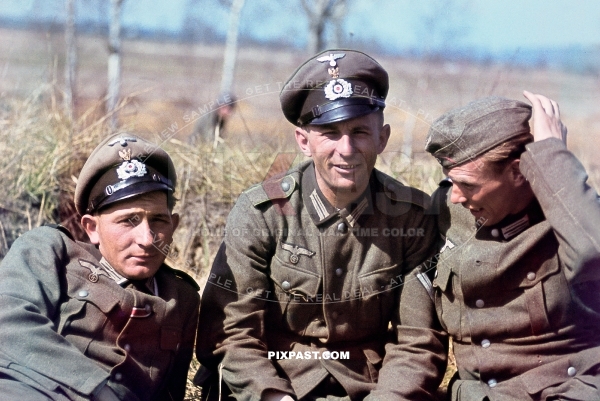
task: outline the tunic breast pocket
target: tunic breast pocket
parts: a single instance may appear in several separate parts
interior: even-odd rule
[[[570,299],[570,294],[567,281],[560,269],[559,261],[557,256],[545,261],[538,267],[529,265],[529,268],[521,269],[522,281],[518,284],[518,288],[523,292],[523,302],[529,316],[532,334],[537,335],[543,334],[552,327],[559,328],[566,317],[567,310],[566,308],[569,303],[564,301]]]
[[[274,287],[275,298],[284,314],[290,304],[297,303],[309,303],[313,304],[318,301],[318,293],[321,281],[321,277],[315,273],[301,268],[283,261],[276,254],[271,263],[271,269],[270,274]]]
[[[109,316],[113,316],[112,324],[116,324],[115,317],[121,317],[115,307],[119,301],[107,295],[106,290],[99,286],[91,286],[84,282],[79,282],[72,280],[68,292],[69,298],[61,305],[61,309],[57,332],[62,335],[81,350],[85,352],[92,340],[97,337],[109,320]]]
[[[387,326],[395,309],[398,291],[403,283],[403,279],[401,270],[397,264],[393,265],[377,268],[375,270],[363,273],[358,276],[360,290],[360,294],[353,294],[360,296],[361,310],[369,312],[360,316],[363,324],[374,328],[382,328],[387,329]]]
[[[277,253],[271,262],[271,276],[275,289],[275,294],[280,302],[290,297],[309,302],[315,299],[319,290],[319,286],[321,282],[321,278],[317,273],[306,270],[287,262],[283,262]]]

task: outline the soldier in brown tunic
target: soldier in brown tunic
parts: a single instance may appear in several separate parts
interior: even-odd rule
[[[458,371],[451,388],[452,399],[473,401],[518,400],[600,400],[600,278],[598,266],[586,261],[600,252],[600,206],[596,192],[586,184],[587,176],[581,164],[565,146],[566,130],[562,125],[557,104],[543,96],[524,92],[534,106],[533,137],[530,132],[531,107],[525,103],[502,98],[484,98],[449,112],[434,122],[427,138],[427,150],[441,163],[448,178],[435,193],[434,200],[438,208],[440,230],[445,239],[433,285],[438,315],[445,330],[452,336]]]
[[[183,400],[188,369],[192,357],[199,307],[198,286],[190,277],[163,264],[179,217],[171,212],[174,203],[175,171],[169,155],[153,144],[131,135],[118,135],[106,139],[92,153],[81,171],[76,188],[75,201],[78,212],[82,215],[81,222],[93,245],[74,241],[68,231],[60,226],[35,228],[21,236],[13,245],[0,266],[0,399],[5,400],[158,400]]]
[[[430,199],[423,192],[405,186],[374,168],[377,156],[385,149],[391,128],[383,123],[383,110],[388,89],[388,76],[380,64],[365,54],[349,50],[330,50],[311,58],[297,70],[283,87],[280,98],[284,115],[296,127],[295,136],[302,153],[311,158],[286,173],[252,187],[241,194],[227,221],[226,236],[213,265],[202,299],[197,345],[197,357],[207,369],[217,369],[237,400],[427,400],[433,398],[446,366],[446,337],[437,330],[432,300],[416,278],[417,266],[432,254],[438,234],[432,217],[424,214]],[[404,278],[411,270],[415,277]]]

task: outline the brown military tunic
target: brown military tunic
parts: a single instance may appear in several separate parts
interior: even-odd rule
[[[450,183],[438,190],[433,199],[440,203],[439,227],[446,240],[439,260],[437,276],[433,283],[436,290],[436,308],[443,326],[453,338],[459,378],[452,390],[454,400],[510,400],[545,399],[547,395],[562,394],[581,400],[599,400],[598,389],[580,384],[600,385],[600,297],[586,291],[600,292],[600,272],[581,269],[581,260],[600,252],[600,205],[595,191],[585,184],[587,177],[582,166],[559,140],[550,139],[530,144],[521,159],[521,171],[531,185],[537,199],[525,210],[490,227],[478,227],[468,209],[450,202]]]
[[[429,295],[414,277],[404,283],[405,275],[431,255],[438,234],[432,218],[423,213],[427,195],[401,184],[378,171],[373,172],[369,187],[349,208],[338,210],[330,205],[317,186],[313,162],[306,162],[284,176],[269,180],[244,192],[239,198],[228,219],[226,237],[213,265],[202,299],[196,354],[205,366],[213,367],[221,360],[223,377],[238,400],[260,400],[265,390],[279,391],[301,398],[307,396],[323,380],[336,381],[353,400],[374,399],[427,400],[435,393],[445,367],[445,336],[429,327],[435,326],[435,312]]]
[[[196,288],[179,273],[163,265],[154,277],[154,288],[146,289],[123,288],[112,279],[99,263],[100,254],[93,246],[77,243],[55,228],[41,227],[24,234],[14,244],[0,266],[0,394],[30,394],[21,399],[87,400],[106,382],[122,400],[183,400],[188,369],[193,353],[194,336],[197,325],[199,298]],[[35,399],[30,395],[33,388],[37,391]],[[150,293],[153,289],[157,291],[156,296]]]

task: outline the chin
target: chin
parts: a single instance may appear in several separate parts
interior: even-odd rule
[[[126,278],[134,280],[140,280],[149,278],[153,276],[158,270],[160,266],[156,267],[152,267],[150,268],[146,266],[131,266],[127,267],[123,273],[120,273]]]

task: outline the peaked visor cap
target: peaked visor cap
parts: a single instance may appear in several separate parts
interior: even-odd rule
[[[320,53],[303,63],[292,75],[284,85],[280,93],[280,99],[282,110],[287,120],[296,126],[309,125],[320,125],[342,121],[369,114],[385,107],[385,101],[389,88],[389,80],[387,72],[378,62],[366,54],[358,51],[341,49],[331,49]]]

